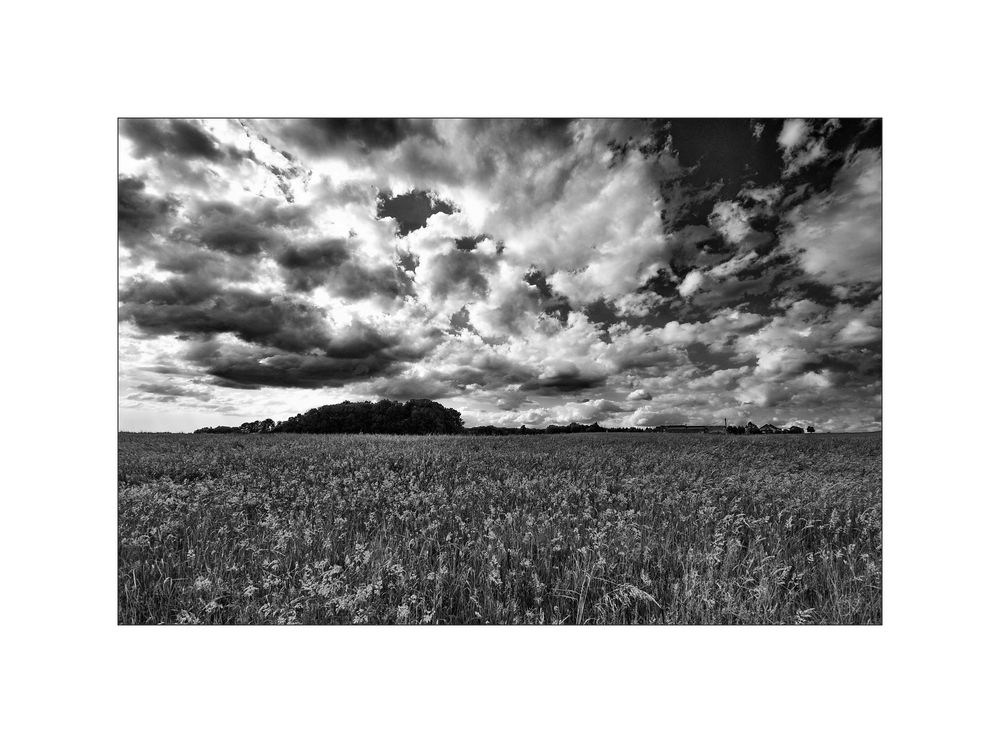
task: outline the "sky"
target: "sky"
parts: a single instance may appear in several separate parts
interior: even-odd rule
[[[882,279],[881,121],[852,119],[691,119],[667,120],[378,119],[186,120],[123,119],[119,121],[119,429],[176,432],[266,418],[279,421],[317,406],[351,400],[430,398],[460,411],[466,425],[537,426],[575,422],[617,426],[743,423],[814,426],[821,431],[881,431]]]

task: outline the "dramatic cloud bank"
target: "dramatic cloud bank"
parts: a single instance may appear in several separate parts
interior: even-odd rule
[[[600,422],[611,427],[742,421],[811,424],[822,430],[873,430],[881,428],[881,125],[878,120],[275,120],[253,121],[122,120],[119,127],[120,423],[125,430],[177,430],[292,414],[340,400],[433,398],[461,411],[467,424],[533,425]]]

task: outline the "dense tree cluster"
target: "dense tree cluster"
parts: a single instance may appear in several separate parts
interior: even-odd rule
[[[460,433],[464,432],[461,413],[431,400],[411,400],[404,403],[387,400],[376,402],[343,402],[336,405],[325,405],[277,423],[270,419],[255,421],[238,426],[219,426],[198,429],[195,433],[404,433],[417,434],[440,433]]]
[[[295,433],[377,433],[400,434],[451,434],[464,432],[460,412],[427,399],[418,399],[403,403],[387,400],[375,402],[345,402],[313,409],[303,414],[295,416],[277,425],[274,432]]]

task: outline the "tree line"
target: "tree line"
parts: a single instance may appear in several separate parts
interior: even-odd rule
[[[238,426],[216,426],[197,429],[194,433],[225,434],[315,433],[428,434],[467,434],[481,436],[531,435],[581,433],[698,432],[722,433],[722,427],[680,426],[659,426],[651,428],[626,427],[622,428],[604,427],[597,423],[585,424],[575,422],[565,425],[550,425],[544,428],[483,426],[465,428],[459,412],[428,399],[415,399],[404,403],[390,400],[351,402],[347,401],[319,407],[277,423],[270,418],[246,422]],[[727,426],[724,433],[737,435],[814,433],[814,429],[811,425],[806,429],[794,425],[784,429],[769,424],[759,427],[749,421],[746,426]]]

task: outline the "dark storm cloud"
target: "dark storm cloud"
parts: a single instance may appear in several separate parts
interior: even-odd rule
[[[249,356],[245,358],[224,358],[206,368],[207,373],[229,383],[234,383],[245,389],[258,389],[262,387],[303,388],[310,389],[341,386],[352,381],[364,380],[375,374],[382,373],[399,364],[384,354],[362,359],[343,359],[317,355],[286,354],[274,356]]]
[[[297,291],[308,291],[324,284],[329,278],[329,273],[349,260],[350,254],[346,239],[327,239],[301,245],[290,245],[276,257],[277,263],[285,269],[286,280],[290,288]]]
[[[440,369],[432,370],[431,376],[460,389],[475,387],[487,389],[494,389],[511,386],[518,386],[535,378],[538,374],[529,366],[497,353],[487,353],[471,358],[462,358],[457,365],[445,370]]]
[[[169,196],[161,198],[148,193],[145,189],[145,183],[141,178],[124,176],[118,176],[118,224],[120,237],[127,243],[132,242],[135,238],[150,234],[165,225],[177,212],[180,203],[177,198]]]
[[[352,254],[350,243],[347,239],[334,238],[287,246],[275,258],[282,268],[287,285],[294,291],[307,292],[321,286],[326,286],[334,296],[352,300],[376,296],[394,298],[412,294],[412,280],[402,265],[371,265]]]
[[[203,159],[215,162],[219,162],[238,154],[235,149],[223,147],[213,136],[204,130],[196,123],[180,119],[122,119],[119,125],[120,131],[133,142],[135,156],[140,158],[168,156],[183,159]]]
[[[341,386],[348,383],[366,380],[378,374],[396,375],[408,363],[420,359],[428,349],[422,343],[409,343],[399,338],[381,334],[376,330],[359,322],[333,332],[323,351],[297,352],[284,352],[273,349],[237,347],[215,339],[192,344],[184,357],[215,378],[215,385],[243,389],[258,389],[264,387],[280,387],[312,389]]]
[[[558,363],[555,368],[534,379],[527,381],[521,385],[521,390],[534,392],[539,395],[559,395],[565,393],[572,393],[594,388],[603,385],[607,379],[607,374],[587,373],[583,372],[572,362]]]
[[[194,238],[209,248],[238,256],[250,256],[255,255],[278,243],[281,239],[274,231],[262,225],[263,220],[251,211],[226,202],[216,201],[199,204],[189,226]]]
[[[121,319],[131,321],[139,330],[152,335],[174,335],[188,342],[184,359],[215,378],[238,388],[283,387],[316,388],[339,385],[401,368],[403,364],[420,359],[433,345],[433,336],[406,340],[384,333],[357,321],[345,326],[332,327],[321,310],[301,300],[283,296],[230,288],[196,277],[175,277],[165,281],[142,279],[129,280],[119,293]],[[229,333],[250,346],[236,345],[219,338]]]
[[[286,121],[281,130],[281,136],[310,155],[323,155],[340,150],[346,146],[356,148],[363,154],[394,147],[408,137],[418,135],[433,137],[433,128],[430,122],[418,120],[394,119],[299,119]]]
[[[232,333],[248,343],[261,344],[292,351],[304,351],[327,348],[332,341],[322,311],[308,303],[289,298],[239,289],[224,289],[214,283],[192,275],[159,281],[142,278],[129,280],[119,292],[119,318],[134,322],[139,329],[151,334],[207,334]]]
[[[265,254],[273,254],[284,246],[293,231],[311,227],[311,217],[308,209],[273,199],[259,199],[246,206],[216,200],[190,203],[181,218],[178,214],[178,198],[155,199],[136,187],[137,179],[121,179],[119,191],[119,205],[121,229],[124,242],[134,249],[133,261],[152,260],[160,270],[184,274],[194,273],[213,278],[226,278],[236,281],[251,281],[260,267],[255,259]],[[145,244],[137,238],[152,231],[158,232],[163,239],[154,244]]]
[[[542,397],[549,397],[578,392],[599,387],[607,381],[607,374],[581,371],[573,362],[560,362],[549,368],[540,370],[497,354],[488,354],[469,360],[469,363],[444,371],[432,371],[425,381],[428,386],[444,382],[453,389],[479,388],[496,391],[506,397],[512,408],[517,406],[510,401],[517,399],[519,405],[527,399],[527,391]]]
[[[404,236],[415,230],[425,227],[429,218],[435,213],[452,214],[457,210],[454,204],[438,198],[434,194],[416,190],[395,196],[385,192],[379,192],[377,202],[377,218],[394,218],[399,226],[397,232],[400,236]]]

